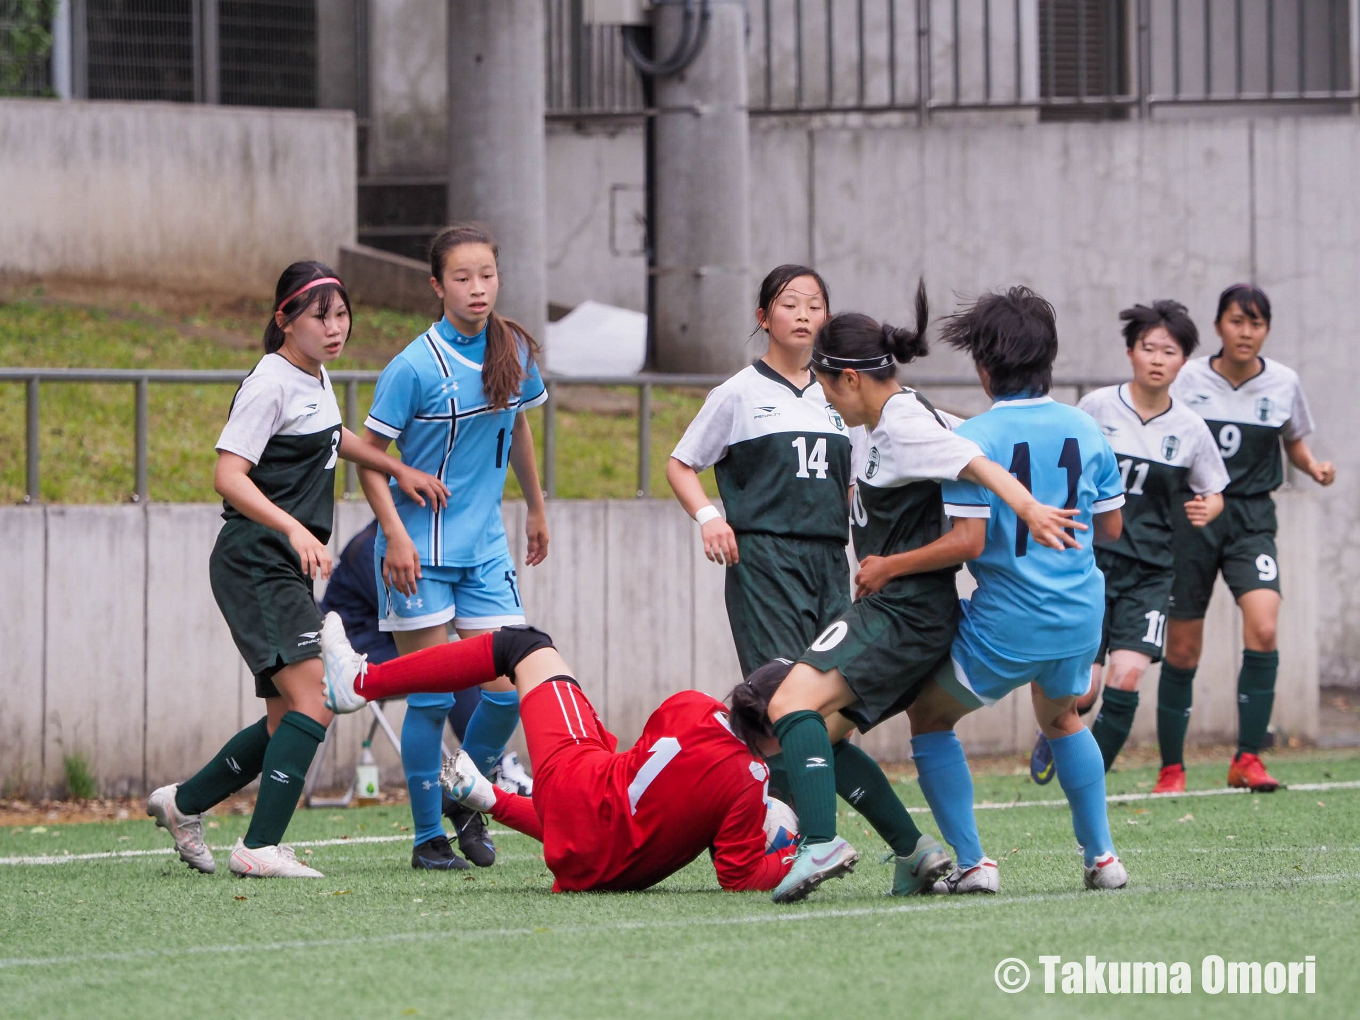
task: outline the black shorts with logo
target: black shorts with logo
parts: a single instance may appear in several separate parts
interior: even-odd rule
[[[246,519],[229,519],[220,532],[209,561],[212,591],[241,655],[255,677],[257,697],[267,698],[280,696],[271,678],[284,666],[320,656],[320,614],[314,598],[311,580],[303,573],[297,553],[282,533]]]
[[[1277,521],[1274,501],[1268,493],[1249,497],[1225,497],[1225,510],[1213,521],[1201,529],[1184,522],[1177,525],[1174,537],[1176,557],[1169,615],[1178,619],[1202,619],[1206,614],[1217,573],[1221,572],[1235,600],[1249,591],[1263,589],[1280,591],[1276,541]]]

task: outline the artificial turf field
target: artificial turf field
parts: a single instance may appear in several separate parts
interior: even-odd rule
[[[500,859],[491,870],[437,874],[410,870],[406,806],[298,812],[288,837],[327,878],[317,881],[242,881],[229,876],[223,851],[215,877],[195,874],[165,851],[169,839],[148,820],[0,828],[0,1014],[8,1018],[230,1017],[887,1017],[1355,1017],[1360,1008],[1360,760],[1353,752],[1270,758],[1271,771],[1295,788],[1268,795],[1220,794],[1226,766],[1191,767],[1190,787],[1208,796],[1148,797],[1154,769],[1112,773],[1110,821],[1132,881],[1124,892],[1084,892],[1068,814],[1058,784],[1037,788],[1024,776],[977,776],[977,803],[1015,805],[978,811],[984,848],[1002,862],[1000,896],[892,900],[884,896],[892,871],[876,862],[884,848],[852,813],[842,812],[841,830],[862,853],[855,875],[827,884],[802,905],[774,906],[763,893],[722,893],[704,858],[650,892],[554,896],[535,842],[518,834],[497,832]],[[1189,995],[1044,995],[1039,955],[1082,961],[1090,953],[1105,961],[1188,961],[1193,977]],[[1315,961],[1315,994],[1211,995],[1201,985],[1201,960],[1212,953],[1228,961]],[[1027,962],[1034,980],[1018,995],[998,991],[993,970],[1008,956]],[[207,834],[214,847],[227,848],[246,829],[246,817],[216,815]],[[910,807],[925,804],[913,779],[897,787]]]

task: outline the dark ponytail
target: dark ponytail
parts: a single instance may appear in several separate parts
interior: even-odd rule
[[[526,363],[532,365],[542,347],[525,327],[515,321],[501,317],[493,309],[488,316],[486,349],[482,370],[483,389],[490,407],[497,410],[507,409],[527,377]],[[478,222],[457,223],[442,231],[432,240],[430,250],[431,275],[442,283],[448,253],[462,244],[483,244],[490,248],[498,264],[500,250],[489,229]]]
[[[300,317],[314,302],[318,302],[318,310],[323,317],[327,314],[337,295],[351,313],[349,331],[346,335],[347,341],[353,325],[352,306],[345,288],[332,269],[319,261],[302,261],[288,265],[275,285],[274,312],[284,312],[283,326],[279,326],[276,314],[271,315],[264,332],[263,345],[266,354],[278,353],[286,340],[284,328]],[[334,280],[308,288],[308,284],[319,280]]]
[[[812,364],[819,375],[839,375],[845,368],[853,368],[861,374],[877,379],[895,378],[896,370],[893,361],[905,364],[928,354],[928,344],[925,337],[929,316],[929,308],[925,286],[922,279],[918,284],[915,300],[916,325],[913,329],[883,324],[864,314],[848,312],[836,314],[820,329],[814,344]]]

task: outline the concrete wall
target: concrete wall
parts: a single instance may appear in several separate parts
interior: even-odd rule
[[[146,103],[62,102],[0,99],[0,272],[47,273],[208,286],[221,291],[270,292],[283,266],[302,257],[334,260],[341,244],[354,242],[356,231],[356,139],[352,112],[308,112]]]
[[[234,732],[261,714],[260,705],[210,592],[206,563],[221,521],[215,505],[153,505],[146,507],[60,507],[0,508],[0,619],[0,789],[61,792],[64,755],[83,753],[107,794],[135,793],[188,776]],[[528,617],[552,634],[605,721],[627,746],[663,697],[691,686],[721,697],[739,677],[722,598],[723,571],[704,559],[692,525],[671,501],[555,501],[548,510],[553,542],[546,563],[520,572]],[[1309,582],[1319,550],[1312,498],[1291,492],[1280,499],[1280,551],[1286,569],[1276,726],[1306,738],[1317,733],[1316,588]],[[1231,599],[1220,589],[1210,612],[1190,739],[1230,740],[1236,729],[1235,691],[1240,625]],[[1028,749],[1034,730],[1026,693],[1022,693],[966,720],[960,731],[971,752]],[[341,718],[321,767],[324,785],[346,785],[369,720],[364,714]],[[866,738],[866,746],[885,761],[910,757],[905,722],[889,723]],[[371,518],[366,503],[341,504],[332,545],[338,549]],[[1156,675],[1148,678],[1133,740],[1153,739]],[[505,513],[512,554],[523,561],[523,504],[508,504]],[[373,745],[389,782],[400,782],[400,763],[380,737]],[[403,706],[394,702],[387,714],[399,730]]]
[[[449,157],[448,136],[447,4],[439,0],[386,0],[369,4],[369,102],[371,129],[368,144],[368,170],[375,175],[428,174],[446,172]]]
[[[1257,280],[1273,298],[1275,327],[1265,353],[1299,370],[1320,429],[1310,441],[1315,453],[1338,463],[1338,483],[1319,495],[1319,522],[1337,569],[1314,581],[1327,587],[1318,602],[1322,675],[1328,682],[1360,685],[1360,635],[1352,625],[1360,611],[1360,539],[1351,525],[1360,495],[1360,447],[1343,441],[1360,423],[1350,381],[1360,369],[1360,351],[1334,325],[1349,320],[1351,291],[1360,266],[1360,198],[1352,184],[1360,172],[1360,118],[1280,116],[1168,122],[913,127],[907,122],[846,125],[814,119],[757,119],[752,126],[752,278],[779,263],[797,261],[817,266],[830,285],[834,309],[855,309],[892,321],[909,314],[908,288],[924,274],[936,316],[956,308],[957,297],[1018,283],[1034,287],[1055,304],[1062,338],[1058,374],[1096,379],[1128,376],[1117,312],[1135,301],[1173,296],[1190,306],[1209,353],[1217,347],[1211,324],[1219,290],[1237,280]],[[645,307],[644,259],[618,254],[604,245],[616,220],[611,194],[642,179],[641,130],[598,136],[556,125],[548,128],[550,236],[571,256],[553,260],[549,272],[549,299],[567,304],[604,291],[626,307]],[[928,386],[931,378],[972,373],[964,358],[941,349],[907,373]],[[980,390],[939,395],[961,410],[980,410]],[[759,353],[754,341],[731,339]]]

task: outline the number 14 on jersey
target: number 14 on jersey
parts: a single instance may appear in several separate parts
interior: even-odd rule
[[[825,480],[830,466],[827,456],[826,437],[817,438],[809,455],[806,436],[799,436],[793,440],[791,445],[797,450],[799,459],[799,467],[796,477],[801,478],[811,478],[811,472],[815,471],[818,479]]]

